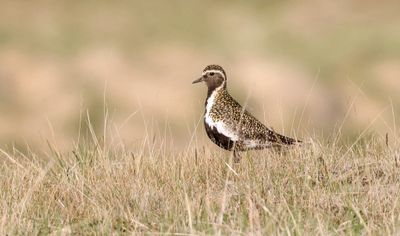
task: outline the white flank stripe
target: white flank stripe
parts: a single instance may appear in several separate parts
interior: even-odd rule
[[[216,96],[219,90],[222,89],[223,85],[214,90],[211,95],[207,100],[206,110],[205,117],[205,121],[211,128],[216,127],[217,131],[225,136],[230,138],[233,141],[238,141],[239,139],[238,135],[231,129],[225,124],[221,121],[219,121],[215,122],[210,115],[211,110],[214,104]]]
[[[258,140],[246,140],[245,139],[244,144],[247,148],[256,148],[261,147],[266,148],[272,146],[270,142],[264,143],[263,143]]]
[[[245,140],[244,143],[246,147],[250,148],[254,148],[258,146],[259,146],[259,142],[258,142],[254,140]]]

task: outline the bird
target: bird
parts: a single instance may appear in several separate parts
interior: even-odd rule
[[[200,78],[193,81],[192,84],[203,82],[207,87],[207,95],[205,103],[204,124],[207,135],[211,141],[221,148],[229,151],[233,151],[235,162],[239,162],[241,158],[239,152],[251,150],[258,150],[276,147],[293,146],[302,142],[293,138],[287,137],[276,132],[266,126],[251,114],[234,99],[229,93],[227,89],[227,76],[225,70],[219,65],[212,64],[205,67]]]

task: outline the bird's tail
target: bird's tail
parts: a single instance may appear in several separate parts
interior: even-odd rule
[[[285,145],[299,145],[303,142],[300,140],[299,140],[285,136],[284,135],[276,134],[276,138],[279,140],[277,141]]]

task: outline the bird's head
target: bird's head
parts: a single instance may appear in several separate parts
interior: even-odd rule
[[[209,90],[213,90],[221,87],[226,88],[226,80],[227,82],[226,74],[224,70],[221,66],[217,65],[209,65],[207,66],[206,66],[202,73],[202,76],[198,79],[192,82],[194,85],[194,83],[205,82]]]

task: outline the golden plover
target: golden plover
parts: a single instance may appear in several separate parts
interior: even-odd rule
[[[204,69],[201,77],[192,83],[205,82],[208,88],[207,97],[205,105],[204,123],[207,135],[215,144],[224,149],[234,152],[235,161],[239,161],[239,157],[236,151],[243,151],[293,145],[301,142],[301,141],[281,135],[268,128],[248,112],[234,99],[230,95],[227,90],[227,79],[225,71],[221,66],[215,65],[209,65]]]

